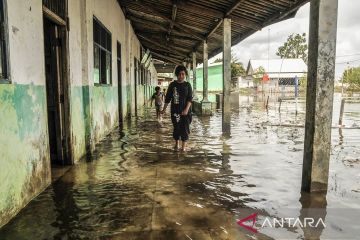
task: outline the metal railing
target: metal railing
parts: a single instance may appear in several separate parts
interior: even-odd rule
[[[340,108],[339,122],[338,123],[339,127],[344,127],[343,122],[343,117],[344,113],[345,105],[346,102],[351,103],[360,103],[360,97],[342,97]]]

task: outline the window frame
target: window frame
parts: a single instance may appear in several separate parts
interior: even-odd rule
[[[96,16],[93,16],[93,55],[94,53],[93,60],[93,76],[95,76],[95,62],[97,60],[98,61],[99,69],[98,81],[95,80],[95,77],[93,80],[94,86],[112,86],[112,73],[113,69],[112,64],[112,34]],[[98,51],[98,56],[95,56],[96,48]],[[105,67],[105,69],[102,68]]]
[[[9,50],[9,42],[8,25],[7,4],[6,0],[0,0],[0,45],[3,44],[2,49],[3,47],[4,53],[0,58],[1,69],[5,70],[4,78],[1,73],[0,75],[0,84],[9,84],[11,83],[10,72],[10,68],[9,55],[10,57]]]

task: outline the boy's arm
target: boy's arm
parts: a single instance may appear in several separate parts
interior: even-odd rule
[[[185,108],[181,114],[182,115],[186,115],[184,116],[188,115],[189,110],[192,104],[192,102],[190,101],[188,101]]]
[[[165,104],[163,108],[162,113],[165,113],[167,107],[170,102],[171,102],[173,90],[173,83],[170,83],[169,88],[168,86],[167,92],[165,98]]]
[[[186,99],[186,105],[182,113],[180,114],[183,115],[188,115],[188,113],[192,104],[193,95],[192,88],[190,84],[188,84],[188,95]]]
[[[165,103],[164,107],[163,108],[162,112],[166,112],[165,111],[168,105],[168,103]]]
[[[151,107],[153,103],[153,101],[155,98],[154,93],[151,98]]]

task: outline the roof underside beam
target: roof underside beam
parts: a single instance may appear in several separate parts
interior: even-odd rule
[[[222,25],[223,21],[224,18],[227,17],[240,6],[240,4],[244,2],[246,0],[236,0],[231,6],[225,13],[219,22],[206,34],[205,38],[207,39],[213,34],[214,34],[217,29]],[[244,23],[242,24],[247,23],[247,25],[253,25],[252,26],[251,28],[255,30],[260,30],[261,28],[261,26],[259,24],[255,23],[251,23],[251,21],[244,19],[238,17],[233,18],[238,20],[236,21],[241,21]],[[202,42],[198,42],[195,46],[193,50],[193,51],[197,52],[200,46],[201,46]],[[246,26],[248,27],[250,26]]]
[[[142,1],[138,0],[140,1],[134,1],[128,2],[130,1],[124,1],[124,5],[127,6],[131,6],[131,4],[132,4],[136,5],[138,9],[136,11],[144,13],[151,16],[160,18],[166,21],[171,25],[177,27],[178,30],[186,33],[200,40],[204,39],[204,36],[200,33],[195,31],[187,25],[176,22],[171,19],[157,10],[151,5],[145,2],[146,1]]]
[[[263,27],[265,27],[272,24],[276,22],[279,22],[284,20],[290,16],[294,16],[294,14],[298,9],[310,1],[308,0],[300,0],[286,11],[274,14],[274,15],[268,18],[268,20],[263,23]],[[243,34],[238,35],[233,41],[234,42],[239,42],[245,39],[250,36],[256,32],[254,29]],[[216,55],[222,51],[222,47],[213,50],[209,55],[210,58],[210,56],[214,56]]]
[[[176,20],[177,9],[176,0],[174,0],[172,6],[172,15],[170,24],[168,32],[169,35],[171,35],[172,30],[174,26],[174,23]],[[169,38],[166,39],[169,40]]]
[[[224,18],[230,18],[233,24],[232,31],[232,43],[236,44],[266,26],[293,17],[301,6],[310,1],[308,0],[232,0],[218,2],[214,0],[142,0],[117,0],[123,10],[126,17],[131,20],[135,33],[140,40],[142,45],[154,52],[153,56],[160,60],[174,64],[179,64],[189,60],[193,52],[197,52],[198,63],[202,61],[201,58],[202,52],[200,48],[205,40],[208,40],[209,48],[209,57],[212,57],[222,51],[222,35],[220,29],[223,23]]]

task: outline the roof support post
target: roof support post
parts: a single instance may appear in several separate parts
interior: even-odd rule
[[[230,135],[231,110],[230,103],[230,97],[231,91],[230,93],[231,83],[231,18],[224,18],[223,23],[223,90],[222,99],[223,97],[222,104],[222,129],[224,135]]]
[[[196,52],[193,52],[192,55],[192,63],[193,67],[192,65],[193,73],[193,92],[194,100],[197,100],[197,96],[196,94],[197,88],[196,83],[197,85],[196,80],[196,67],[197,65]]]
[[[208,97],[208,45],[207,40],[204,40],[203,43],[203,98],[201,104],[201,115],[203,116],[207,116],[212,115],[212,113],[211,102],[209,102]]]
[[[208,47],[207,40],[204,40],[203,43],[203,100],[201,101],[205,102],[208,102]]]
[[[187,66],[186,66],[188,74],[187,75],[187,81],[190,82],[190,78],[191,68],[191,62],[189,62],[191,61],[187,62]]]
[[[310,15],[308,77],[305,132],[304,150],[302,180],[302,191],[311,192],[326,192],[328,185],[329,165],[331,146],[331,133],[334,85],[336,46],[337,24],[338,0],[311,0]]]

